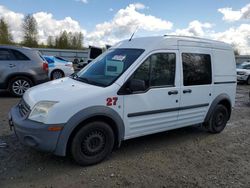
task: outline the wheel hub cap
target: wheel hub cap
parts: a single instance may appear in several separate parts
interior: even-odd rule
[[[30,86],[29,82],[28,82],[25,80],[17,80],[13,83],[12,88],[14,93],[18,95],[23,95],[26,90],[30,88]]]
[[[99,153],[104,149],[105,143],[105,137],[101,131],[95,131],[93,132],[92,132],[86,136],[85,137],[82,143],[82,144],[81,148],[83,153],[87,155],[92,156]]]

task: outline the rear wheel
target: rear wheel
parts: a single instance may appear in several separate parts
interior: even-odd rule
[[[248,86],[249,84],[250,86],[250,76],[249,76],[246,82]]]
[[[64,77],[64,73],[60,70],[56,70],[52,72],[51,75],[51,79],[53,80],[58,79]]]
[[[209,132],[214,133],[220,133],[224,129],[229,118],[229,116],[228,109],[223,105],[220,104],[216,106],[209,120],[205,125],[205,126]]]
[[[27,90],[31,87],[32,87],[33,83],[32,82],[29,78],[21,76],[20,77],[16,77],[10,80],[9,84],[8,89],[11,93],[13,95],[19,97],[21,97],[25,92]]]
[[[72,141],[71,146],[71,153],[73,158],[78,164],[83,165],[90,165],[95,164],[102,161],[103,160],[111,153],[114,145],[114,134],[112,128],[107,124],[103,122],[95,121],[97,122],[93,122],[89,123],[80,129],[76,134]]]

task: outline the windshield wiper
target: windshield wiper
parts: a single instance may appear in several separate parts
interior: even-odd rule
[[[72,79],[86,83],[89,83],[89,80],[86,78],[80,77],[75,73],[74,72],[71,76]]]
[[[92,80],[87,79],[89,78],[84,77],[80,77],[76,74],[72,74],[71,77],[72,79],[86,83],[102,87],[105,87],[107,85],[100,83],[96,82]]]

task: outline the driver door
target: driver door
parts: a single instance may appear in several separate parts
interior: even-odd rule
[[[124,111],[125,133],[125,139],[127,139],[139,136],[150,134],[167,130],[172,128],[176,126],[178,117],[178,112],[180,97],[180,78],[179,65],[175,62],[178,62],[179,58],[177,50],[173,50],[169,51],[156,51],[149,55],[145,60],[133,73],[128,80],[134,79],[139,80],[143,80],[145,84],[145,90],[124,95]]]

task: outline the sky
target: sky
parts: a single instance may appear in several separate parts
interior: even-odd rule
[[[133,32],[137,30],[135,37],[170,34],[175,35],[195,36],[223,41],[232,44],[239,50],[241,54],[250,54],[250,0],[177,0],[171,1],[161,0],[140,0],[136,1],[128,0],[0,0],[0,17],[3,17],[8,23],[13,36],[16,41],[21,41],[23,36],[21,27],[23,19],[26,14],[33,14],[38,24],[38,33],[40,42],[46,43],[48,36],[55,36],[64,30],[73,32],[77,32],[81,31],[84,35],[84,45],[104,46],[106,44],[112,45],[121,40],[129,38]]]

